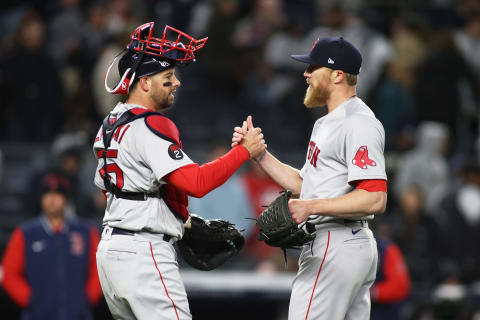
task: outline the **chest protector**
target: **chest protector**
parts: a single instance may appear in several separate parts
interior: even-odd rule
[[[96,153],[103,158],[102,176],[106,191],[112,193],[115,197],[125,199],[137,201],[144,201],[151,197],[157,197],[163,199],[171,211],[185,222],[188,218],[189,214],[188,209],[188,198],[186,193],[169,184],[162,185],[158,192],[151,193],[141,192],[126,192],[121,190],[112,182],[107,170],[107,153],[109,148],[115,131],[121,126],[140,118],[144,118],[145,123],[152,132],[162,138],[176,144],[181,150],[182,146],[179,136],[178,131],[172,121],[160,113],[140,108],[134,108],[127,111],[118,119],[109,115],[103,120],[102,135],[104,146],[103,150]]]

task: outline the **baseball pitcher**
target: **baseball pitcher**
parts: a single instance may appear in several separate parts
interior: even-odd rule
[[[354,46],[342,38],[324,38],[316,41],[307,55],[292,55],[293,59],[309,64],[304,73],[308,86],[304,101],[306,108],[326,106],[329,113],[316,121],[308,146],[303,168],[298,170],[281,162],[268,152],[264,152],[256,159],[259,165],[278,183],[288,191],[268,209],[264,212],[267,218],[259,217],[260,239],[283,248],[299,244],[304,246],[299,261],[299,270],[293,284],[288,319],[342,320],[346,319],[365,320],[370,319],[370,302],[369,289],[375,279],[378,258],[376,242],[367,222],[385,210],[387,195],[386,175],[383,155],[385,136],[383,127],[366,104],[356,96],[357,76],[360,72],[362,56]],[[250,122],[247,130],[236,126],[231,145],[241,142],[249,130],[255,130]],[[272,213],[281,211],[285,206],[295,224],[275,221]],[[285,225],[289,227],[288,232],[278,229]],[[290,197],[291,194],[299,194],[298,198]],[[282,206],[282,201],[288,204]]]

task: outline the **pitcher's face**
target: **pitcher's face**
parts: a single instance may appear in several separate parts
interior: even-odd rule
[[[330,97],[331,92],[330,85],[330,76],[333,70],[325,67],[320,67],[313,65],[309,65],[305,71],[304,74],[306,81],[309,86],[307,89],[304,100],[304,103],[307,108],[312,108],[316,107],[325,106]]]

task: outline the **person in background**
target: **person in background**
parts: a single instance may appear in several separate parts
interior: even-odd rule
[[[54,173],[66,179],[69,183],[69,187],[66,191],[67,202],[64,213],[68,217],[75,217],[83,214],[85,205],[85,201],[82,188],[80,172],[82,159],[80,148],[73,146],[66,148],[59,152],[58,156],[53,152],[49,159],[49,165],[45,168],[41,168],[37,171],[32,173],[27,185],[28,186],[23,203],[25,212],[26,210],[31,217],[36,216],[41,209],[41,197],[44,191],[44,187],[42,182],[46,175],[50,173]]]
[[[379,223],[376,229],[376,236],[378,252],[378,262],[377,273],[375,282],[370,289],[370,294],[372,302],[371,316],[371,320],[395,320],[400,319],[400,313],[401,303],[409,296],[411,288],[411,284],[409,272],[402,252],[396,243],[391,240],[389,226],[385,223]]]
[[[418,319],[420,314],[425,313],[430,303],[430,299],[437,282],[440,277],[441,269],[440,259],[445,249],[442,244],[445,238],[446,242],[453,237],[445,237],[448,233],[444,233],[440,232],[439,227],[439,213],[434,217],[426,211],[425,197],[420,186],[415,184],[405,186],[405,188],[400,197],[396,207],[384,216],[388,220],[391,231],[393,241],[399,246],[409,271],[411,282],[411,293],[408,299],[405,303],[405,308],[402,307],[411,319]]]
[[[458,185],[448,194],[441,200],[438,213],[438,234],[442,235],[437,243],[438,246],[442,248],[440,253],[442,264],[449,265],[455,265],[459,272],[459,282],[466,284],[473,284],[480,281],[480,167],[476,158],[463,164],[457,175]]]
[[[63,86],[54,62],[46,53],[46,25],[39,13],[32,9],[25,12],[12,39],[10,47],[2,48],[2,53],[0,59],[0,93],[2,97],[2,107],[0,113],[0,139],[4,140],[39,143],[48,141],[53,138],[58,131],[63,117],[63,112],[60,107],[60,101],[63,94]]]
[[[442,198],[448,191],[451,186],[450,179],[451,179],[446,155],[448,148],[450,136],[448,128],[442,123],[431,121],[426,121],[419,124],[416,133],[416,143],[415,148],[405,154],[399,159],[394,181],[393,188],[394,195],[400,203],[402,199],[412,185],[416,185],[423,197],[423,204],[427,214],[434,216],[438,210],[438,206]]]
[[[3,257],[2,265],[4,274],[2,284],[6,292],[11,298],[22,310],[22,319],[39,319],[67,320],[93,319],[91,307],[98,303],[101,297],[101,289],[98,277],[95,254],[99,239],[98,230],[78,220],[70,220],[65,217],[65,210],[67,202],[66,195],[71,186],[68,179],[56,173],[48,173],[41,182],[42,189],[41,202],[42,214],[38,217],[24,223],[15,229],[9,241]]]

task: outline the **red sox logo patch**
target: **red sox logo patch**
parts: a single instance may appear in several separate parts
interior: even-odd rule
[[[77,256],[85,254],[84,253],[86,248],[85,247],[85,241],[83,237],[80,233],[76,232],[72,232],[70,235],[70,250],[72,254]]]
[[[352,163],[362,169],[367,169],[368,167],[366,166],[376,166],[376,162],[368,157],[368,150],[367,146],[361,146],[357,151],[352,161]]]
[[[168,149],[168,153],[170,157],[174,160],[179,160],[183,159],[183,155],[182,151],[179,146],[175,144],[171,144]]]

